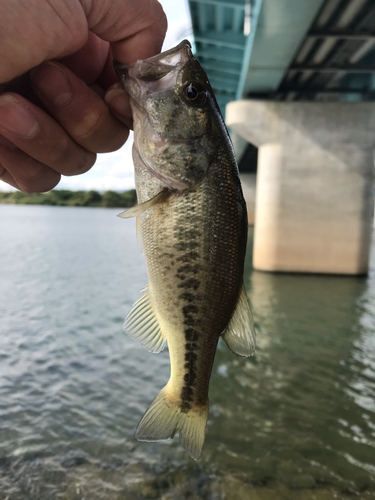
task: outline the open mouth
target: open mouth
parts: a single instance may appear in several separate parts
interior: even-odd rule
[[[191,45],[187,40],[183,40],[178,46],[150,58],[143,60],[139,60],[131,64],[122,64],[114,60],[114,66],[118,76],[125,86],[128,87],[127,81],[132,80],[145,82],[145,84],[163,81],[161,88],[164,89],[172,82],[165,77],[175,72],[176,68],[180,67],[188,61],[191,55]],[[153,92],[158,91],[158,85],[152,87]]]

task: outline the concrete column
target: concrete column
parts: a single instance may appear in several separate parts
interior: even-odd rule
[[[368,269],[368,264],[373,212],[373,151],[375,144],[375,103],[268,102],[247,100],[233,102],[227,105],[226,114],[227,125],[259,148],[255,217],[253,262],[255,269],[269,271],[328,273],[349,274],[365,274]]]

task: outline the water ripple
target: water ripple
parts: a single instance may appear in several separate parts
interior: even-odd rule
[[[246,263],[245,280],[253,306],[258,332],[258,349],[254,360],[236,359],[221,341],[212,375],[207,437],[201,461],[194,464],[176,441],[165,443],[137,443],[133,433],[142,414],[169,377],[168,352],[153,356],[121,332],[123,319],[147,281],[143,257],[138,253],[134,223],[116,218],[117,210],[49,207],[0,206],[0,232],[7,235],[0,248],[1,337],[0,343],[0,500],[88,499],[122,500],[130,498],[201,499],[217,500],[239,498],[304,500],[340,498],[375,498],[375,271],[366,278],[323,276],[276,275],[251,271],[250,255]]]

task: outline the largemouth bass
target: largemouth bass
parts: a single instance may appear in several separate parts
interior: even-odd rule
[[[134,138],[133,155],[138,205],[120,215],[126,218],[137,216],[146,259],[149,283],[125,320],[124,330],[152,352],[160,352],[168,342],[171,366],[170,380],[152,403],[138,425],[135,437],[141,441],[155,441],[171,438],[179,432],[180,441],[193,459],[199,459],[204,442],[208,411],[208,392],[210,376],[218,341],[221,336],[236,355],[249,356],[254,353],[255,335],[252,316],[243,283],[243,274],[247,235],[247,214],[232,145],[206,74],[192,54],[189,42],[184,40],[176,47],[157,56],[128,65],[114,63],[120,80],[130,96],[134,122]]]

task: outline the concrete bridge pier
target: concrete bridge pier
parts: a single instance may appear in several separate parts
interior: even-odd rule
[[[255,269],[267,271],[361,274],[367,274],[373,214],[373,183],[375,132],[375,103],[281,102],[243,100],[229,103],[226,109],[226,124],[247,140],[258,146],[258,167],[256,195],[253,263]]]

